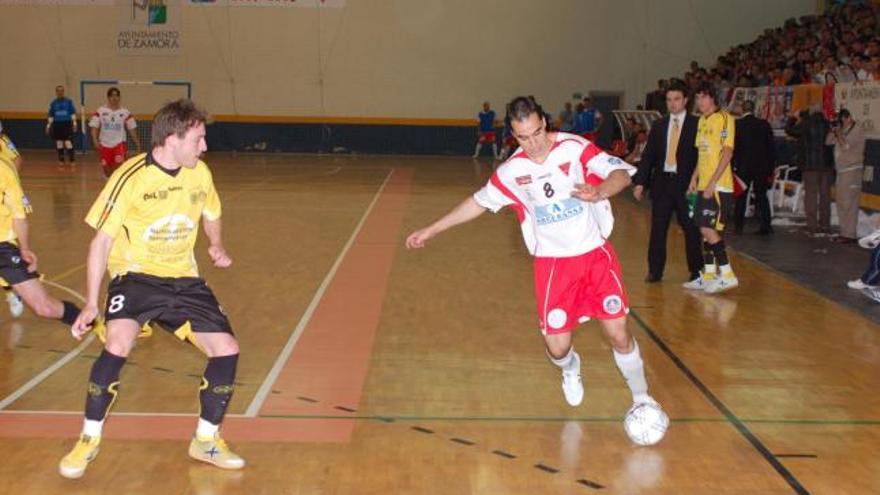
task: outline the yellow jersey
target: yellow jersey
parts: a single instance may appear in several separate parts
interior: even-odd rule
[[[12,163],[14,163],[14,160],[20,156],[20,154],[15,146],[6,134],[0,134],[0,158],[3,158]]]
[[[25,219],[27,214],[31,212],[30,204],[22,189],[19,177],[14,165],[6,156],[0,156],[0,194],[2,194],[2,203],[0,203],[0,242],[9,242],[17,244],[17,237],[12,227],[13,219]]]
[[[108,259],[108,271],[112,277],[134,272],[169,278],[199,276],[194,254],[200,219],[203,215],[209,220],[218,220],[221,215],[221,204],[213,183],[212,175],[206,164],[200,160],[193,168],[182,167],[172,171],[163,168],[154,161],[151,154],[142,153],[126,161],[112,174],[104,188],[86,216],[85,223],[115,239]]]
[[[695,144],[698,150],[697,172],[698,176],[698,190],[702,191],[706,189],[710,179],[715,172],[722,157],[722,150],[725,146],[734,149],[735,125],[734,119],[727,111],[719,110],[708,116],[700,116]],[[716,190],[723,192],[733,192],[733,177],[732,166],[728,165],[716,183]]]

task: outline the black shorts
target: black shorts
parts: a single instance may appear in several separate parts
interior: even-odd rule
[[[0,285],[9,286],[13,286],[31,279],[39,278],[39,273],[28,271],[27,264],[21,257],[21,253],[18,246],[10,242],[2,242],[0,245],[0,279]]]
[[[60,122],[54,121],[51,126],[51,136],[53,140],[58,141],[62,141],[71,140],[73,135],[73,122],[71,121]]]
[[[137,273],[129,273],[113,279],[109,284],[105,315],[107,321],[118,319],[135,319],[141,326],[148,322],[155,323],[182,339],[187,338],[186,328],[196,333],[209,333],[216,332],[232,334],[230,323],[214,295],[203,279],[195,277],[166,278]]]
[[[699,190],[696,205],[696,223],[699,228],[712,228],[720,232],[724,230],[725,225],[729,220],[732,214],[734,206],[734,201],[733,194],[729,192],[716,192],[714,197],[709,199],[705,199],[702,191]]]

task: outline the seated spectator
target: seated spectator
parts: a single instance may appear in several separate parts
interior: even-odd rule
[[[624,159],[628,163],[636,165],[640,163],[647,141],[647,132],[640,126],[636,133],[633,145]]]

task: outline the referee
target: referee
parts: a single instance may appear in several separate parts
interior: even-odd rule
[[[71,166],[75,165],[75,157],[72,140],[73,134],[77,132],[76,111],[74,104],[71,99],[64,97],[65,89],[60,85],[55,87],[56,98],[50,103],[46,128],[46,132],[55,142],[58,155],[59,166],[64,166],[64,151],[67,150],[67,156]]]

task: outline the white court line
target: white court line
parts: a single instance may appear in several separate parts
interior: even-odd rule
[[[0,412],[4,409],[44,381],[56,371],[74,359],[94,341],[94,334],[90,334],[83,342],[52,365],[44,370],[0,402]],[[85,303],[85,298],[79,293],[60,284],[45,279],[42,283],[56,287],[69,293]]]
[[[377,191],[350,237],[322,282],[282,351],[260,387],[251,403],[246,410],[245,417],[256,417],[284,366],[316,309],[329,285],[335,276],[338,269],[377,201],[394,172],[392,168]]]

